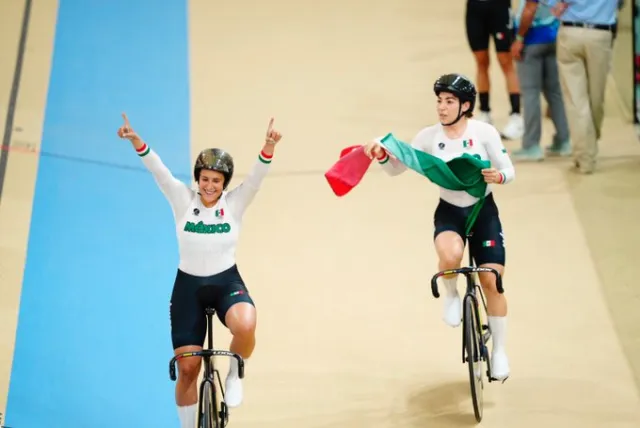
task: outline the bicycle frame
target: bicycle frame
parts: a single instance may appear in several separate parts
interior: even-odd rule
[[[476,364],[485,361],[487,370],[487,378],[490,383],[494,380],[491,375],[491,362],[488,353],[487,344],[491,336],[491,331],[488,325],[485,325],[482,314],[487,315],[487,306],[481,284],[476,283],[473,278],[475,274],[484,272],[494,274],[496,278],[496,286],[499,293],[503,294],[502,278],[498,271],[492,268],[476,266],[470,247],[468,247],[469,266],[444,270],[435,274],[431,280],[432,293],[435,298],[439,298],[437,279],[441,277],[456,274],[465,275],[467,284],[465,293],[462,300],[463,310],[462,319],[463,323],[462,334],[462,362],[468,364],[472,399],[476,421],[481,422],[483,410],[482,389],[482,375],[476,375]],[[484,313],[480,309],[478,294],[482,300]],[[476,337],[478,342],[473,343]],[[469,234],[467,238],[467,242],[471,235]],[[476,286],[479,291],[476,293]]]

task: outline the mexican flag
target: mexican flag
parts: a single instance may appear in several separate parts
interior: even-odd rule
[[[410,145],[395,138],[391,132],[379,141],[384,150],[408,168],[427,178],[430,182],[450,190],[464,191],[479,199],[467,221],[467,229],[470,230],[484,201],[487,184],[481,172],[485,168],[490,168],[490,162],[471,155],[467,153],[446,162],[439,158],[428,153],[416,149]],[[342,150],[339,160],[325,173],[325,177],[334,193],[338,196],[343,196],[357,186],[364,176],[373,161],[365,155],[363,145],[349,146]],[[474,143],[470,140],[466,140],[463,144],[470,146]]]
[[[490,167],[490,162],[481,160],[466,153],[447,162],[425,152],[416,149],[406,143],[397,139],[390,133],[381,139],[380,143],[387,152],[392,155],[408,168],[413,170],[438,185],[451,190],[462,190],[473,196],[480,198],[484,197],[486,184],[480,170]],[[324,174],[336,196],[343,196],[352,190],[361,181],[372,162],[364,153],[364,148],[361,144],[344,148],[340,155],[340,159]],[[466,140],[464,144],[472,144],[471,140]]]

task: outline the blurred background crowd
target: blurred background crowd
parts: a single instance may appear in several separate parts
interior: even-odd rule
[[[571,168],[580,173],[591,174],[596,170],[598,149],[604,115],[604,102],[607,79],[612,70],[613,49],[618,31],[618,12],[626,5],[624,0],[467,0],[466,19],[467,40],[476,60],[476,77],[479,109],[475,118],[492,123],[490,98],[491,80],[489,74],[491,40],[506,83],[505,91],[510,101],[509,120],[501,130],[504,139],[521,141],[520,147],[511,154],[515,161],[541,161],[550,156],[571,157]],[[547,120],[554,130],[552,141],[543,142],[542,126]]]

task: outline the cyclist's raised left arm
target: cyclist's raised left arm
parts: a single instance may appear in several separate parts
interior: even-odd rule
[[[247,208],[252,202],[269,170],[274,153],[274,149],[273,145],[265,144],[258,156],[250,172],[240,184],[228,193],[227,198],[230,210],[235,218],[241,218]]]
[[[250,172],[240,185],[229,192],[227,196],[230,211],[238,219],[242,217],[246,209],[251,203],[259,190],[264,179],[268,172],[275,151],[275,147],[282,137],[280,133],[272,128],[273,124],[273,119],[271,119],[266,135],[266,139],[261,151]]]

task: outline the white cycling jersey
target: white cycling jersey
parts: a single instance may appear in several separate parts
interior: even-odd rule
[[[482,160],[489,160],[492,167],[496,168],[502,175],[501,185],[511,182],[515,177],[515,170],[499,133],[493,125],[474,119],[468,119],[466,130],[460,138],[451,139],[446,136],[440,123],[425,128],[418,132],[411,142],[411,146],[441,159],[446,162],[465,153],[480,156]],[[463,191],[450,190],[440,187],[440,197],[445,201],[460,207],[467,207],[476,203],[479,199]],[[407,167],[396,159],[391,158],[386,154],[379,162],[387,173],[394,176],[406,171]],[[492,185],[488,184],[486,192],[487,196],[492,190]]]
[[[146,146],[141,149],[138,153],[143,163],[152,174],[157,184],[171,206],[174,218],[179,248],[179,269],[188,274],[196,276],[211,276],[230,268],[236,263],[236,248],[240,232],[243,214],[252,201],[269,169],[271,157],[261,152],[254,166],[243,182],[232,190],[223,192],[215,206],[208,208],[202,204],[198,192],[174,177],[155,152]]]

